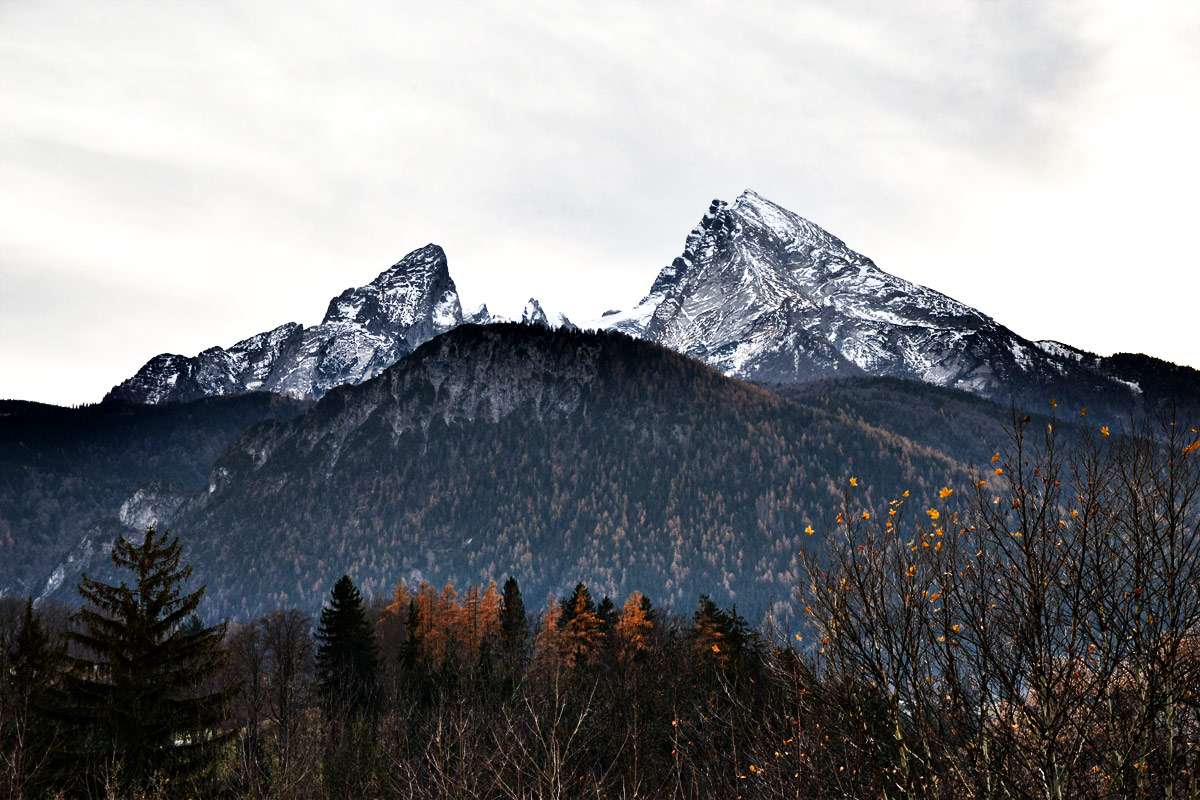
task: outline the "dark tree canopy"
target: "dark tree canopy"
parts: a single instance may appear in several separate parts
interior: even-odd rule
[[[38,616],[34,612],[31,598],[25,604],[18,626],[10,641],[0,641],[0,766],[4,767],[0,781],[0,794],[18,798],[32,795],[47,782],[49,758],[57,729],[49,715],[52,701],[52,689],[57,685],[61,656]]]
[[[332,720],[354,716],[369,717],[375,713],[379,694],[379,677],[378,652],[373,630],[366,620],[362,597],[349,576],[344,575],[334,584],[329,603],[322,609],[317,636],[317,680],[326,712]]]
[[[528,627],[525,608],[519,586],[515,577],[510,576],[504,584],[501,602],[500,620],[501,638],[503,646],[507,652],[518,652],[524,647],[528,634]]]
[[[115,779],[134,790],[158,779],[179,786],[185,779],[199,777],[213,765],[225,737],[214,732],[228,717],[230,691],[208,691],[205,684],[219,672],[227,656],[221,645],[226,625],[203,626],[195,614],[206,589],[184,591],[192,567],[182,564],[180,541],[150,527],[140,544],[118,538],[111,555],[115,565],[132,572],[132,585],[111,586],[83,576],[78,589],[85,603],[74,618],[79,628],[67,634],[83,653],[71,659],[65,682],[63,722],[74,730],[64,739],[72,773],[92,784]]]

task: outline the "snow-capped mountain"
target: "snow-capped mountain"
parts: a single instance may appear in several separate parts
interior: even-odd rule
[[[588,326],[625,331],[701,359],[729,375],[761,381],[794,382],[826,377],[862,375],[902,377],[992,397],[1022,395],[1026,385],[1065,395],[1073,386],[1084,394],[1096,390],[1129,394],[1137,388],[1101,373],[1072,348],[1035,343],[1022,338],[984,314],[938,292],[891,275],[822,228],[748,190],[730,204],[716,199],[686,241],[683,253],[660,271],[648,295],[629,312],[610,312]]]
[[[549,328],[563,328],[569,330],[579,329],[562,312],[546,312],[538,301],[534,298],[530,298],[525,305],[520,322],[524,324],[539,325]]]
[[[334,386],[359,383],[376,375],[426,341],[460,324],[464,319],[457,290],[449,274],[445,252],[432,243],[409,254],[365,286],[348,289],[331,300],[321,324],[307,328],[292,322],[244,340],[228,348],[213,347],[193,357],[165,353],[150,360],[137,374],[111,390],[108,397],[142,403],[176,402],[259,390],[303,398],[318,398]]]

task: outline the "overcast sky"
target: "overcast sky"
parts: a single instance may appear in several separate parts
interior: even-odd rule
[[[0,396],[63,403],[94,401],[160,351],[192,354],[289,322],[318,323],[331,296],[369,280],[411,250],[433,241],[443,246],[464,303],[512,313],[531,295],[576,319],[636,303],[715,197],[731,200],[747,187],[823,226],[886,270],[968,302],[1028,338],[1054,338],[1104,354],[1129,349],[1200,367],[1198,226],[1200,171],[1200,3],[790,2],[314,2],[310,0],[131,2],[0,0]]]

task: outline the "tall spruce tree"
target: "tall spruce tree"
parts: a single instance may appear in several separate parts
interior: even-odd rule
[[[377,714],[379,695],[379,658],[373,630],[366,620],[361,594],[349,577],[344,575],[333,586],[329,604],[322,609],[317,637],[317,680],[326,714],[333,721],[350,717],[370,719]]]
[[[133,573],[133,584],[113,586],[82,576],[79,589],[85,605],[73,616],[78,628],[67,634],[83,654],[70,659],[64,680],[63,721],[73,728],[65,739],[70,773],[90,791],[107,782],[133,795],[156,782],[171,794],[186,791],[189,780],[202,780],[218,758],[221,746],[233,732],[217,732],[228,717],[233,689],[213,690],[207,687],[228,658],[221,645],[226,625],[203,626],[194,615],[206,590],[183,591],[193,569],[181,563],[181,544],[166,532],[159,534],[151,525],[140,544],[118,538],[111,555],[114,564]]]
[[[333,586],[329,604],[322,609],[317,636],[318,647],[316,661],[318,687],[326,720],[327,738],[323,769],[326,789],[331,798],[357,798],[373,794],[373,775],[376,759],[375,725],[380,705],[378,649],[373,631],[366,618],[361,595],[350,578],[344,574]]]
[[[0,794],[17,800],[34,795],[45,785],[56,736],[57,728],[49,714],[53,689],[57,684],[61,653],[51,642],[50,637],[33,609],[32,598],[26,602],[18,627],[11,642],[4,642],[0,658]]]
[[[519,586],[515,577],[510,576],[504,584],[500,611],[500,635],[502,646],[506,653],[513,656],[519,656],[523,653],[528,637],[528,627],[525,608]]]

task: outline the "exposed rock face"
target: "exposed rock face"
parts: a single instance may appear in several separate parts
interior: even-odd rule
[[[241,341],[229,348],[213,347],[192,358],[166,353],[151,359],[137,374],[113,389],[107,397],[142,403],[183,402],[198,398],[254,391],[268,391],[300,398],[318,398],[336,385],[362,383],[423,343],[463,322],[459,298],[442,249],[432,244],[410,253],[364,287],[348,289],[331,301],[321,324],[308,328],[292,322]]]
[[[563,328],[569,330],[579,329],[561,312],[546,312],[538,301],[534,298],[530,298],[523,309],[522,317],[520,321],[524,324],[540,325],[549,328]]]
[[[1137,390],[1103,373],[1071,348],[1043,346],[1022,338],[984,314],[935,291],[888,274],[820,227],[748,190],[731,205],[716,199],[686,241],[683,253],[661,270],[648,295],[630,311],[609,313],[585,327],[615,329],[651,340],[702,360],[729,375],[755,380],[791,383],[826,377],[862,375],[902,377],[991,397],[1024,396],[1030,391],[1085,395],[1097,391],[1132,399]]]
[[[164,481],[155,481],[139,488],[128,500],[123,503],[118,513],[118,518],[122,525],[136,532],[145,532],[148,527],[164,528],[169,526],[175,514],[190,495],[181,488]]]

